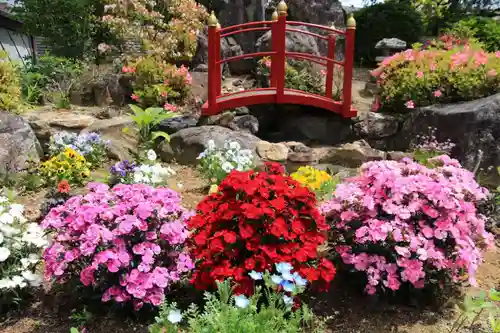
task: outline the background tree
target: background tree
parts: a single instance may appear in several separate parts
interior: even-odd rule
[[[44,42],[49,48],[52,54],[76,59],[89,58],[93,58],[95,53],[97,36],[100,32],[99,25],[97,19],[99,10],[102,12],[102,6],[99,0],[16,0],[16,5],[13,10],[18,19],[24,22],[24,26],[27,33],[44,38]]]

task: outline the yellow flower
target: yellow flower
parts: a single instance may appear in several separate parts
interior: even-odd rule
[[[66,148],[64,152],[64,155],[69,158],[74,158],[79,155],[76,151],[70,148]]]

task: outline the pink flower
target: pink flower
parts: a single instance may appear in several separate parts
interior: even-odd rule
[[[272,64],[271,60],[266,60],[264,63],[265,67],[268,67],[266,68],[270,69]]]
[[[495,54],[496,57],[499,58],[500,58],[500,51],[496,51]]]
[[[192,76],[188,71],[186,74],[186,80],[185,78],[186,83],[190,85],[191,83],[192,85]]]
[[[405,104],[406,107],[410,109],[411,109],[415,108],[415,104],[412,100],[408,100]]]
[[[418,78],[423,78],[424,77],[424,73],[422,71],[418,71],[416,75],[417,75]]]
[[[433,95],[438,98],[442,96],[442,94],[441,90],[437,89],[439,90],[434,91]]]
[[[433,71],[435,71],[437,68],[437,64],[436,63],[432,63],[430,66],[430,70]]]
[[[173,112],[175,112],[179,109],[176,106],[168,103],[165,103],[164,108],[165,110]]]
[[[323,69],[322,70],[321,68],[320,73],[322,76],[326,76],[327,75],[327,71]]]
[[[162,91],[161,94],[162,97],[166,97],[167,96],[167,92],[166,91]]]
[[[137,103],[140,99],[140,97],[135,94],[132,94],[131,96],[132,100],[137,101]]]
[[[492,77],[498,76],[496,75],[498,74],[497,71],[494,69],[492,69],[487,72],[487,76]]]
[[[169,80],[167,79],[164,80],[164,85],[168,85],[169,84]]]

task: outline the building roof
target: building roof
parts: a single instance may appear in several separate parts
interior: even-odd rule
[[[15,31],[22,29],[22,22],[12,17],[10,13],[9,7],[7,3],[0,3],[0,27],[6,28],[12,30],[17,30]]]

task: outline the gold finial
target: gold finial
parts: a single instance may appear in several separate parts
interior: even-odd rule
[[[215,15],[214,11],[212,11],[208,19],[208,23],[207,21],[209,27],[216,27],[218,23],[218,21]]]
[[[273,21],[277,21],[279,16],[277,11],[275,10],[272,15],[272,16],[271,20]]]
[[[279,15],[287,15],[288,6],[287,5],[284,0],[281,0],[279,4],[277,6],[277,10]]]
[[[355,21],[353,13],[350,13],[347,21],[347,28],[354,29],[356,28],[356,21]]]
[[[218,22],[216,26],[217,29],[221,29],[221,26],[219,22]]]

